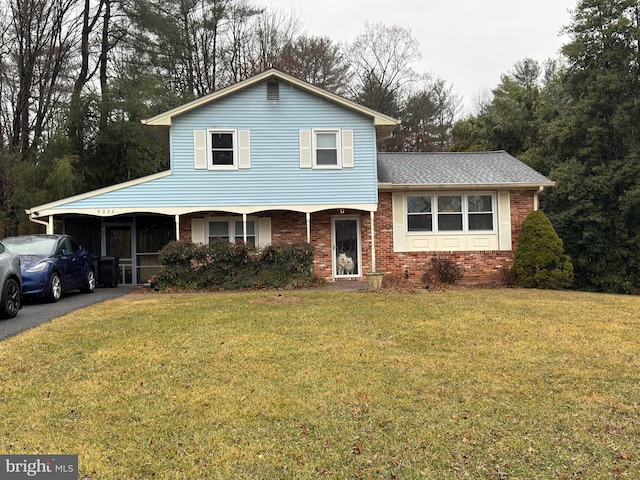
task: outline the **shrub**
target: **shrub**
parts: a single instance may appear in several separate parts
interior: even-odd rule
[[[314,282],[313,268],[313,253],[310,244],[274,244],[267,246],[259,255],[253,246],[245,244],[235,244],[225,241],[215,241],[208,245],[198,245],[188,242],[172,242],[162,249],[160,256],[163,266],[155,277],[158,288],[174,288],[187,290],[204,289],[278,288],[304,286]]]
[[[526,288],[557,289],[569,287],[573,281],[573,267],[570,257],[565,255],[562,241],[558,236],[549,220],[542,211],[538,210],[529,214],[522,223],[518,247],[515,253],[514,270],[520,285]]]
[[[259,266],[260,272],[258,286],[279,288],[284,287],[297,287],[306,285],[313,281],[314,277],[313,270],[313,251],[311,245],[307,243],[295,243],[293,244],[270,244],[263,249],[259,260]]]
[[[435,280],[442,284],[454,285],[459,280],[463,277],[464,273],[463,267],[458,265],[450,259],[435,256],[430,259],[427,271],[423,276],[423,283],[428,286],[432,280]]]

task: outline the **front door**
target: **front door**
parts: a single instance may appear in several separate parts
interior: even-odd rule
[[[132,226],[130,225],[110,225],[106,227],[106,256],[111,257],[117,257],[119,262],[119,273],[118,284],[133,284],[133,272]]]
[[[333,219],[333,267],[334,277],[339,278],[355,278],[361,276],[361,258],[360,235],[360,223],[359,218],[351,218],[337,217]]]

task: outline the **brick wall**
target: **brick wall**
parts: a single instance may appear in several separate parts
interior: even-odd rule
[[[376,269],[388,275],[404,278],[407,271],[411,282],[419,283],[431,257],[435,255],[442,258],[447,258],[464,267],[464,276],[461,283],[474,284],[493,284],[502,282],[502,271],[512,266],[522,221],[534,208],[534,191],[512,192],[510,197],[511,207],[512,251],[435,252],[419,252],[393,253],[392,193],[381,192],[379,196],[379,207],[375,217]],[[368,212],[335,209],[311,214],[311,243],[314,248],[314,267],[316,275],[329,280],[333,278],[332,218],[337,217],[359,218],[361,230],[362,270],[363,274],[371,271],[371,241],[370,216]],[[258,217],[271,217],[272,243],[300,242],[306,242],[306,218],[304,213],[284,211],[259,212]],[[180,216],[180,235],[182,240],[191,240],[191,218],[230,216],[226,213],[202,212]]]
[[[393,276],[404,278],[408,272],[409,281],[420,282],[431,257],[435,255],[441,258],[447,258],[464,267],[464,276],[461,283],[472,284],[494,284],[503,282],[503,270],[511,268],[522,222],[525,217],[534,209],[534,191],[517,191],[510,194],[511,215],[512,251],[485,251],[417,252],[393,253],[392,193],[382,191],[379,196],[379,207],[375,219],[376,262],[377,270]]]

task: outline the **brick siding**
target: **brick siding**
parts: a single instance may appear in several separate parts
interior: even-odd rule
[[[510,193],[511,217],[512,251],[487,251],[415,252],[397,253],[393,250],[392,195],[387,192],[380,192],[379,197],[379,206],[375,217],[376,270],[390,277],[402,278],[409,282],[418,284],[422,282],[422,274],[426,271],[429,260],[435,255],[441,258],[447,258],[464,267],[464,276],[460,283],[467,284],[500,284],[503,280],[503,271],[512,266],[522,221],[533,210],[535,191],[514,191]],[[370,213],[361,211],[336,209],[311,214],[311,243],[314,248],[314,269],[317,276],[333,280],[333,257],[331,232],[332,218],[346,217],[359,218],[361,227],[362,275],[371,271],[371,242]],[[288,211],[267,211],[258,213],[258,217],[271,217],[272,243],[306,242],[306,218],[304,213]],[[203,212],[182,216],[180,220],[180,239],[191,241],[191,219],[197,218],[221,216],[228,217],[228,213]]]

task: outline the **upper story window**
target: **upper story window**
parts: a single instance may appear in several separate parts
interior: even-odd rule
[[[432,195],[413,195],[407,196],[407,228],[409,232],[444,232],[448,233],[483,232],[495,232],[495,196],[491,194],[434,194]]]
[[[236,146],[235,131],[231,130],[227,131],[222,131],[212,130],[209,131],[211,148],[210,153],[210,165],[215,168],[216,167],[237,167],[237,151]]]
[[[336,167],[340,166],[339,159],[339,151],[338,147],[339,143],[338,139],[339,135],[339,131],[314,131],[314,137],[315,143],[314,147],[315,163],[316,166],[323,166]]]
[[[246,169],[251,168],[251,136],[249,130],[222,129],[211,129],[207,130],[194,130],[194,168],[197,170],[223,170]]]
[[[299,130],[299,137],[300,159],[300,168],[307,169],[329,169],[354,168],[354,130],[331,128],[320,128],[312,130]]]

